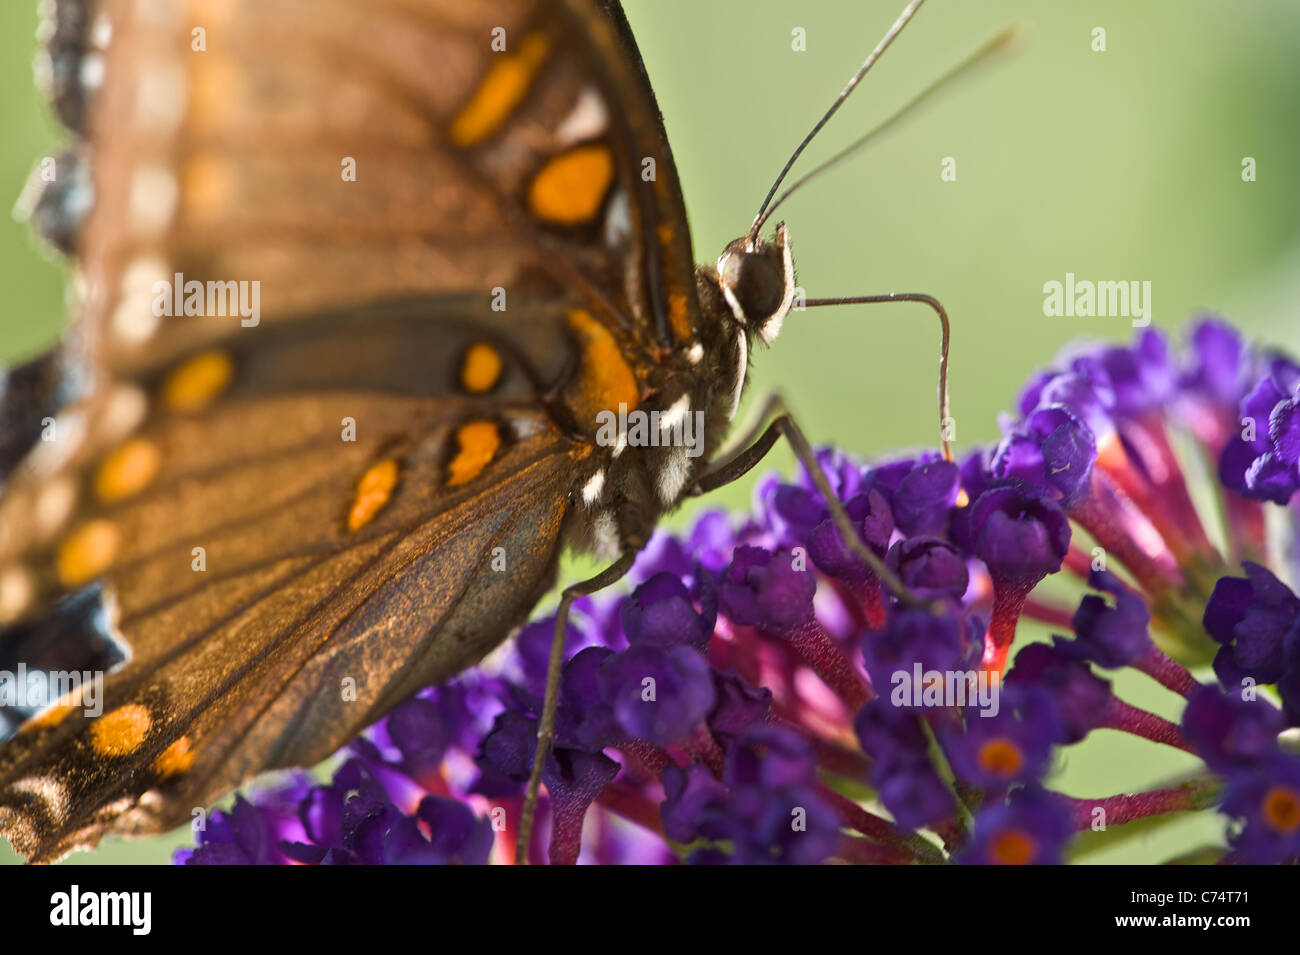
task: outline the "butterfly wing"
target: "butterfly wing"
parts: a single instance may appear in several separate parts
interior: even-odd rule
[[[410,693],[470,665],[498,643],[552,582],[584,460],[598,451],[582,429],[594,410],[654,390],[657,354],[689,334],[696,306],[680,197],[656,112],[617,6],[585,3],[319,0],[308,17],[289,0],[178,4],[167,0],[61,4],[85,24],[81,74],[103,79],[76,109],[94,162],[67,174],[93,186],[94,205],[72,237],[84,292],[76,343],[93,373],[86,398],[58,415],[55,440],[39,443],[10,476],[0,508],[0,607],[15,627],[47,615],[61,595],[99,586],[110,629],[130,647],[130,659],[107,677],[101,698],[75,694],[26,724],[0,751],[0,827],[30,859],[50,859],[109,832],[169,829],[259,770],[317,762]],[[76,190],[60,189],[46,217],[66,227]]]

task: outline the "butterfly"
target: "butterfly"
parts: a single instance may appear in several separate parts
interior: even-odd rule
[[[574,598],[622,577],[665,511],[750,469],[782,433],[808,462],[812,451],[786,417],[732,455],[718,454],[745,390],[752,349],[775,339],[797,288],[788,230],[742,235],[714,263],[696,267],[678,178],[654,96],[622,9],[612,0],[315,0],[308,14],[300,0],[55,0],[45,28],[45,85],[73,140],[30,212],[40,233],[75,258],[77,309],[62,347],[7,376],[0,411],[0,660],[53,671],[49,650],[74,633],[92,641],[107,679],[74,687],[0,744],[0,830],[29,861],[51,861],[108,833],[145,834],[174,828],[260,771],[319,763],[413,692],[472,666],[502,642],[553,585],[566,547],[592,552],[611,562],[605,573],[564,591],[557,632]],[[538,753],[549,743],[545,711]]]

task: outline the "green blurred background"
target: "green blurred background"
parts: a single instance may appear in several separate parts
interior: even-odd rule
[[[1300,162],[1300,5],[1293,0],[1091,0],[931,0],[807,154],[801,171],[828,157],[883,119],[1011,21],[1028,28],[1021,51],[954,89],[858,157],[802,191],[781,210],[792,231],[800,282],[810,297],[924,291],[943,300],[953,320],[952,393],[959,448],[995,437],[997,412],[1009,408],[1022,381],[1065,343],[1082,337],[1122,339],[1133,333],[1126,318],[1044,318],[1042,284],[1073,272],[1081,279],[1151,281],[1155,324],[1172,331],[1201,309],[1221,312],[1260,338],[1296,349],[1300,344]],[[782,163],[900,11],[901,0],[624,0],[658,96],[685,190],[698,261],[709,260],[746,227]],[[757,355],[748,406],[773,389],[785,394],[814,443],[832,442],[864,455],[933,442],[937,333],[930,311],[917,304],[811,310],[791,316],[773,350]],[[16,199],[36,158],[53,150],[62,137],[31,83],[36,0],[10,0],[0,7],[0,193]],[[0,282],[6,300],[0,326],[0,361],[31,354],[51,344],[64,320],[64,268],[39,250],[25,225],[4,217],[0,224]],[[1145,788],[1193,765],[1190,759],[1105,730],[1064,754],[1053,784],[1073,796],[1099,796]],[[1086,861],[1154,862],[1213,837],[1220,824],[1207,816],[1124,839],[1085,856]],[[128,843],[114,841],[71,862],[161,862],[188,837],[178,836]],[[1119,679],[1116,688],[1124,697],[1177,720],[1178,701],[1143,679]],[[711,497],[709,506],[747,507],[752,481]],[[1242,158],[1257,161],[1257,182],[1241,181]],[[944,157],[956,158],[956,182],[939,178]],[[1091,51],[1095,27],[1106,29],[1107,52]],[[806,32],[806,52],[792,50],[793,29]],[[706,505],[698,502],[672,520],[678,527]],[[793,460],[782,450],[772,464],[789,470]]]

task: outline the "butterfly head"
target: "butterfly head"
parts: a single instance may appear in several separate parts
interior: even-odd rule
[[[719,286],[732,314],[741,325],[767,343],[774,340],[793,301],[795,292],[795,277],[789,235],[786,226],[782,223],[777,226],[775,240],[769,240],[749,235],[744,236],[730,243],[719,257],[716,266]]]

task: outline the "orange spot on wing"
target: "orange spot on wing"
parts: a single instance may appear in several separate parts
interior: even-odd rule
[[[228,107],[237,77],[229,60],[215,53],[196,59],[189,79],[191,109],[202,116],[224,112]]]
[[[528,196],[529,207],[535,216],[546,222],[562,225],[579,225],[590,221],[597,213],[613,179],[614,171],[613,159],[608,147],[599,142],[575,147],[550,159],[532,181]]]
[[[54,704],[27,720],[22,726],[20,732],[57,726],[77,708],[80,704],[71,702],[60,702]]]
[[[486,343],[476,343],[467,351],[461,367],[461,383],[466,391],[476,394],[484,393],[492,389],[500,378],[503,366],[502,360],[496,349]]]
[[[491,136],[515,110],[527,92],[538,69],[547,54],[549,43],[544,35],[535,33],[524,37],[517,52],[496,53],[493,64],[468,103],[454,119],[449,129],[450,138],[455,145],[462,147],[474,146]]]
[[[629,411],[638,405],[640,396],[636,376],[611,332],[585,310],[577,309],[569,314],[569,324],[577,337],[580,348],[580,365],[574,380],[565,388],[564,397],[580,426],[596,430],[596,417],[600,411],[617,412],[620,405],[626,405]]]
[[[673,292],[668,294],[667,298],[669,322],[675,336],[679,340],[686,341],[691,338],[691,327],[689,318],[687,298],[684,293]]]
[[[189,770],[195,761],[196,753],[191,747],[188,737],[182,736],[166,748],[157,758],[154,763],[154,769],[163,778],[181,774]]]
[[[388,459],[376,463],[367,470],[358,483],[353,503],[348,516],[347,524],[349,531],[356,531],[370,521],[390,500],[397,481],[398,469],[396,460]]]
[[[76,710],[85,708],[83,684],[77,684],[57,701],[24,722],[20,728],[19,732],[54,727],[61,723]]]
[[[60,582],[69,587],[82,585],[96,578],[111,566],[117,555],[121,541],[120,533],[116,525],[106,519],[95,519],[81,526],[63,541],[56,556],[56,573]]]
[[[499,428],[493,421],[474,421],[462,425],[457,429],[456,436],[459,449],[449,466],[448,487],[465,484],[480,474],[491,461],[499,449],[501,442]]]
[[[161,466],[161,453],[156,445],[142,438],[133,438],[107,456],[98,469],[95,480],[95,491],[102,502],[113,502],[123,500],[141,492],[156,476]]]
[[[164,403],[172,410],[184,413],[189,413],[201,410],[226,388],[233,377],[234,369],[233,363],[228,355],[219,351],[208,351],[195,356],[185,362],[170,373],[163,383],[161,394]]]
[[[230,167],[217,158],[199,154],[184,162],[181,172],[182,195],[188,214],[202,220],[213,219],[229,209],[235,190],[235,185]]]
[[[94,722],[91,727],[91,743],[97,753],[106,756],[125,756],[133,752],[143,744],[152,726],[152,720],[148,708],[140,704],[127,704],[106,714]]]

